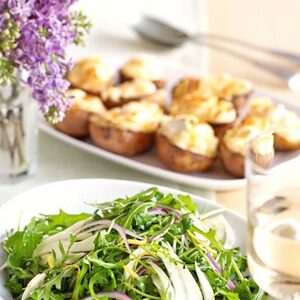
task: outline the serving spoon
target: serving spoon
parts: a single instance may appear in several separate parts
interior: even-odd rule
[[[253,65],[276,76],[287,84],[291,90],[300,91],[300,74],[295,70],[291,70],[273,63],[267,62],[259,59],[255,59],[233,50],[217,44],[213,41],[225,42],[237,45],[246,48],[269,54],[276,57],[284,59],[300,66],[300,55],[282,51],[267,48],[236,39],[214,34],[206,34],[198,33],[191,35],[160,20],[153,17],[143,16],[140,21],[133,25],[133,29],[141,36],[153,42],[163,45],[173,47],[178,47],[189,41],[202,44],[251,63]]]

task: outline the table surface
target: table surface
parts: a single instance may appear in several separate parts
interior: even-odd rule
[[[215,200],[225,206],[245,215],[246,211],[246,193],[244,189],[236,191],[214,193],[213,191],[206,191],[167,181],[118,165],[82,151],[46,135],[43,133],[39,133],[39,161],[37,173],[16,184],[0,184],[0,205],[14,196],[32,187],[52,181],[76,178],[113,178],[142,181],[167,186],[203,196]],[[219,54],[219,63],[217,67],[214,64],[216,53],[213,53],[213,58],[211,62],[208,50],[189,44],[177,49],[170,49],[163,47],[159,47],[140,39],[126,27],[98,26],[92,35],[88,38],[87,48],[71,48],[72,56],[79,57],[88,55],[99,54],[108,57],[123,56],[127,56],[142,52],[149,52],[159,56],[172,62],[172,64],[179,66],[196,67],[204,71],[216,71],[221,72],[228,71],[228,61],[224,60],[223,69],[222,66],[222,54]],[[300,96],[290,92],[281,85],[272,84],[272,80],[264,84],[254,76],[250,76],[253,80],[255,84],[261,88],[267,88],[267,92],[275,93],[288,101],[292,101]],[[240,73],[245,75],[245,69],[247,74],[249,70],[241,63]],[[235,70],[240,62],[235,60]]]

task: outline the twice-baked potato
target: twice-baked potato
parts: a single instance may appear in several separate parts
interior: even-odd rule
[[[150,148],[153,144],[155,132],[163,116],[163,111],[157,104],[146,101],[142,101],[140,102],[131,102],[121,107],[114,108],[100,115],[93,115],[90,119],[89,131],[92,141],[98,146],[109,151],[122,155],[131,156],[145,151]]]
[[[193,77],[189,76],[190,77],[185,77],[176,83],[172,90],[172,98],[174,99],[183,98],[196,92],[199,91],[201,83],[201,79],[197,77]]]
[[[284,123],[283,124],[278,126],[274,131],[275,145],[275,149],[278,150],[282,151],[291,150],[295,150],[300,149],[300,118],[298,117],[294,119],[293,118],[293,113],[288,120]]]
[[[270,122],[262,118],[252,117],[245,120],[239,125],[229,129],[225,133],[220,143],[220,158],[225,170],[230,174],[236,177],[243,177],[244,173],[245,157],[249,143],[254,137],[261,135],[261,138],[257,139],[254,147],[252,147],[252,153],[256,158],[256,162],[265,167],[271,163],[274,157],[274,138],[272,133],[267,131],[270,129]]]
[[[76,138],[84,138],[88,136],[89,132],[88,128],[89,118],[91,114],[95,113],[97,114],[102,113],[106,110],[101,101],[98,97],[88,94],[81,90],[77,89],[71,89],[66,92],[66,96],[70,97],[70,101],[72,102],[70,109],[67,111],[63,121],[60,122],[54,125],[56,129],[66,134]]]
[[[300,149],[300,117],[295,113],[289,110],[282,104],[276,104],[270,99],[266,97],[260,97],[252,101],[249,113],[249,116],[259,116],[267,119],[271,124],[272,130],[274,131],[275,149],[283,151],[288,150],[293,150]]]
[[[235,78],[228,74],[220,74],[222,75],[207,76],[202,79],[202,93],[207,94],[211,91],[211,93],[221,99],[226,99],[224,100],[232,101],[235,107],[238,112],[242,110],[245,106],[250,96],[253,91],[253,86],[251,82],[243,79]]]
[[[217,155],[218,141],[214,134],[212,127],[208,124],[203,122],[199,122],[196,118],[189,116],[179,116],[181,117],[174,118],[170,117],[163,120],[156,135],[156,147],[158,156],[163,163],[169,168],[178,172],[199,172],[204,171],[210,168],[214,162]]]
[[[198,96],[194,94],[195,95],[189,95],[183,98],[174,99],[171,105],[170,110],[170,114],[174,116],[183,115],[191,115],[197,117],[199,120],[208,122],[214,129],[217,136],[221,136],[226,128],[233,126],[232,125],[235,121],[237,117],[237,114],[233,104],[231,101],[223,100],[213,96],[207,98],[203,98]]]
[[[157,88],[153,82],[149,80],[141,79],[134,79],[134,80],[121,83],[120,85],[111,87],[101,93],[101,98],[104,104],[108,108],[112,108],[126,104],[133,101],[137,101],[148,100],[156,103],[162,107],[164,106],[166,98],[165,90],[157,90]]]
[[[146,55],[141,55],[131,59],[121,68],[120,72],[120,76],[121,82],[130,81],[136,79],[143,79],[152,81],[158,89],[164,88],[165,84],[164,73],[159,63],[154,57]]]
[[[253,86],[249,81],[241,79],[235,78],[227,74],[222,74],[220,75],[205,76],[201,78],[191,77],[184,78],[177,83],[173,90],[173,99],[180,98],[193,94],[203,98],[217,97],[219,99],[227,100],[232,102],[239,113],[245,106],[248,99],[253,90]]]
[[[77,62],[72,69],[68,72],[67,77],[73,88],[82,89],[88,93],[93,94],[98,96],[100,92],[106,89],[112,85],[114,80],[114,70],[102,59],[98,57],[88,57]]]

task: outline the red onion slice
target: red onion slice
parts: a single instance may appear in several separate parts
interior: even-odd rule
[[[127,239],[126,234],[126,232],[124,228],[110,220],[99,220],[101,221],[96,221],[88,224],[82,227],[81,230],[86,229],[90,230],[93,226],[95,230],[100,229],[102,229],[106,227],[109,228],[110,227],[116,230],[119,234],[124,242],[126,247],[129,252],[131,252]],[[105,227],[103,227],[104,225]]]
[[[82,227],[79,231],[85,231],[85,229],[91,230],[89,229],[93,228],[97,229],[97,226],[106,226],[108,228],[112,226],[112,228],[117,229],[114,227],[118,227],[121,229],[125,232],[125,234],[129,235],[135,238],[143,240],[143,237],[140,236],[132,231],[125,228],[119,225],[113,221],[111,220],[98,220],[100,221],[95,221],[87,224]],[[102,227],[104,228],[106,227]]]
[[[178,220],[182,220],[182,216],[181,212],[167,205],[159,203],[157,203],[157,207],[160,208],[164,209],[169,213],[174,215]]]
[[[228,289],[233,290],[235,289],[235,286],[233,282],[231,281],[233,280],[228,279],[227,284],[226,285]]]
[[[215,269],[218,273],[222,273],[222,270],[220,266],[217,262],[212,256],[209,252],[206,252],[205,254],[211,263],[214,267]]]
[[[152,209],[148,211],[148,214],[151,215],[161,215],[165,216],[169,214],[168,213],[165,209],[161,208],[155,208],[157,209]]]

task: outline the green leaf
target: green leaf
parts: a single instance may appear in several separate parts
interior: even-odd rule
[[[184,204],[187,209],[193,213],[195,213],[197,210],[197,205],[193,201],[189,195],[178,195],[178,197]]]

